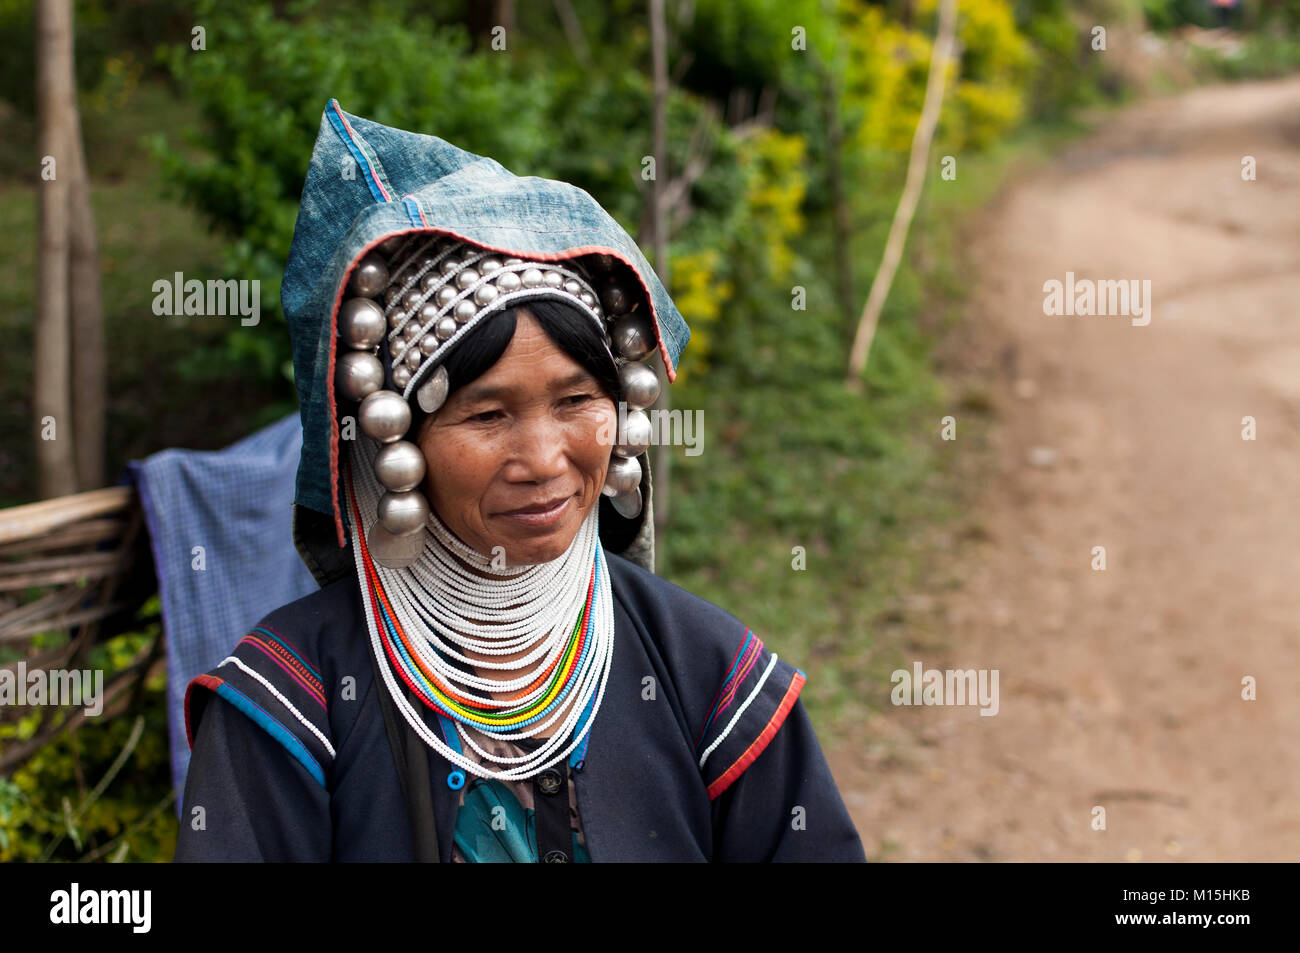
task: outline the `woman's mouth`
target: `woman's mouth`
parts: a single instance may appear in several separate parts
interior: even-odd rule
[[[564,497],[500,514],[500,515],[530,527],[546,527],[558,522],[567,512],[573,498],[573,495]]]

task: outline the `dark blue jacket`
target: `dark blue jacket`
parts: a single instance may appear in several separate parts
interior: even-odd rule
[[[614,600],[615,644],[612,668],[581,769],[572,775],[588,850],[593,861],[865,861],[864,851],[798,696],[805,675],[772,653],[744,624],[722,609],[616,555],[607,556]],[[411,861],[416,857],[411,825],[376,693],[358,584],[348,577],[275,611],[241,641],[230,660],[192,682],[186,700],[187,728],[193,750],[176,857],[177,861]],[[426,747],[441,861],[450,861],[459,795],[446,781],[454,766]]]

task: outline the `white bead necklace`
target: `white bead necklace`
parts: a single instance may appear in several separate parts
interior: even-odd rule
[[[407,678],[417,684],[428,684],[419,667],[475,707],[503,708],[491,695],[526,688],[552,666],[562,665],[577,620],[584,609],[594,566],[596,579],[586,644],[559,696],[525,720],[523,727],[490,725],[425,701],[454,720],[460,740],[492,764],[505,766],[496,771],[454,750],[432,730],[408,700],[384,646],[399,644],[384,631],[367,582],[367,560],[361,543],[377,519],[377,501],[384,491],[374,474],[375,442],[360,435],[353,443],[345,479],[356,500],[364,526],[352,528],[353,548],[372,646],[386,688],[403,717],[422,740],[453,764],[475,775],[503,780],[525,779],[566,758],[584,739],[599,710],[612,661],[613,614],[607,565],[599,550],[598,507],[593,507],[566,552],[553,561],[501,570],[493,568],[492,561],[458,540],[434,513],[430,515],[422,555],[406,569],[393,570],[368,561],[406,636],[405,649],[416,657],[401,662]],[[490,737],[506,741],[537,737],[559,724],[536,750],[521,757],[500,756],[484,750],[465,727],[466,722]],[[527,709],[546,697],[550,680],[542,678],[537,686],[507,704],[511,710]],[[519,674],[503,681],[481,677],[475,669]],[[574,731],[590,703],[592,710],[580,733]],[[467,650],[499,660],[483,661],[463,654]],[[349,500],[349,524],[358,518]],[[501,659],[522,652],[519,659]]]

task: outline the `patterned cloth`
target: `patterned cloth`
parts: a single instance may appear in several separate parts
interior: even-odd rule
[[[169,449],[128,465],[127,476],[138,489],[150,536],[161,601],[168,671],[167,700],[173,784],[183,792],[190,756],[183,711],[186,687],[194,677],[218,665],[244,633],[268,613],[319,588],[291,544],[291,510],[301,442],[300,417],[295,413],[218,452]]]

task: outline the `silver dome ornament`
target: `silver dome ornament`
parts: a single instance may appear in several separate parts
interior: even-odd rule
[[[614,496],[621,493],[626,493],[639,486],[642,474],[641,466],[636,458],[619,456],[615,455],[611,457],[602,493],[608,496]]]
[[[401,302],[401,310],[407,312],[411,311],[420,305],[422,295],[417,289],[408,290],[402,297]]]
[[[394,391],[382,389],[372,393],[362,401],[358,411],[358,422],[364,434],[382,443],[390,443],[403,437],[410,426],[412,418],[410,407],[406,400]]]
[[[647,415],[641,410],[631,410],[626,413],[622,432],[619,436],[619,442],[612,451],[619,456],[629,458],[639,456],[649,447],[652,436],[652,425]]]
[[[414,490],[401,492],[386,492],[381,498],[378,504],[378,513],[379,519],[384,528],[395,535],[400,536],[417,532],[426,526],[430,511],[429,504],[421,492]]]
[[[427,301],[420,309],[418,316],[418,323],[422,326],[427,326],[436,320],[439,314],[440,308],[434,301]]]
[[[485,275],[498,271],[502,268],[502,263],[499,259],[488,257],[477,263],[477,267],[480,273]]]
[[[520,276],[517,272],[508,271],[502,273],[494,280],[496,286],[501,293],[508,293],[518,290],[522,284]]]
[[[615,494],[611,498],[611,503],[616,511],[625,518],[634,519],[640,514],[642,506],[642,494],[639,486],[627,492]]]
[[[420,325],[418,319],[411,319],[403,328],[401,335],[406,342],[412,342],[420,337]]]
[[[455,256],[451,256],[442,260],[438,266],[439,270],[445,275],[450,275],[458,271],[461,267],[461,260]]]
[[[390,257],[394,255],[401,247],[404,243],[406,237],[402,235],[394,235],[380,243],[377,247],[379,252],[384,255]]]
[[[398,366],[393,369],[392,375],[394,384],[399,388],[405,388],[409,383],[411,379],[411,372],[406,366]]]
[[[647,356],[654,349],[654,337],[649,321],[645,316],[637,314],[625,314],[615,319],[611,327],[611,338],[618,355],[632,361],[638,361]]]
[[[374,460],[374,472],[379,481],[387,489],[396,493],[411,490],[418,486],[425,476],[426,466],[425,458],[417,445],[409,441],[401,440],[384,445],[378,452]]]
[[[418,347],[411,346],[405,354],[404,359],[407,366],[413,371],[418,369],[424,358]]]
[[[449,378],[445,365],[440,365],[426,382],[417,389],[417,398],[420,408],[426,413],[435,413],[445,402],[449,392]]]
[[[354,270],[351,277],[349,287],[353,294],[368,298],[375,297],[383,291],[389,280],[389,272],[386,264],[380,256],[373,254],[369,254],[364,257]]]
[[[622,364],[618,371],[620,384],[628,407],[632,409],[643,410],[653,405],[660,392],[660,382],[654,370],[644,363],[637,361]]]
[[[423,552],[426,541],[426,533],[412,533],[398,536],[392,533],[380,523],[376,522],[367,535],[367,547],[372,558],[383,567],[394,570],[406,568],[415,562]]]
[[[577,281],[573,279],[566,279],[561,286],[567,292],[576,296],[582,288]]]
[[[480,276],[476,270],[472,268],[467,267],[457,272],[454,280],[457,287],[463,290],[468,288],[477,282]]]
[[[386,325],[383,311],[377,303],[367,297],[354,297],[345,301],[340,308],[338,316],[338,324],[340,336],[349,347],[360,350],[368,350],[379,345],[386,330]]]
[[[607,313],[618,315],[627,312],[631,305],[631,300],[623,286],[616,282],[611,282],[604,287],[600,294],[601,303]]]
[[[564,282],[564,278],[560,272],[552,270],[548,270],[544,272],[543,281],[544,286],[552,288],[561,288]]]
[[[434,336],[440,341],[445,341],[454,335],[457,328],[457,324],[455,319],[449,316],[444,316],[438,320],[434,330]]]
[[[578,295],[580,301],[590,308],[594,308],[596,301],[595,297],[590,293],[582,290]]]
[[[391,307],[398,297],[400,290],[399,286],[393,285],[388,288],[384,293],[383,297],[384,303],[386,307]]]
[[[522,274],[521,279],[521,285],[526,288],[536,288],[542,285],[544,280],[542,271],[537,268],[528,268]]]
[[[437,348],[440,342],[433,334],[426,334],[420,339],[418,347],[421,353],[427,356],[432,354]]]
[[[504,265],[513,265],[522,264],[523,260],[518,257],[509,257],[504,260]]]
[[[450,284],[446,284],[439,289],[435,296],[436,306],[439,308],[444,308],[450,305],[456,298],[458,294],[454,286]]]
[[[490,282],[483,284],[476,289],[473,295],[474,302],[480,306],[485,306],[491,303],[500,293],[497,287]]]
[[[453,320],[458,323],[465,323],[474,318],[478,310],[477,306],[470,299],[463,299],[457,303],[453,311],[454,316]]]
[[[422,291],[428,292],[434,289],[438,284],[440,280],[440,276],[431,271],[424,274],[420,279],[419,284]]]
[[[353,350],[337,357],[335,381],[338,392],[347,399],[353,401],[360,401],[383,386],[384,382],[384,371],[379,359],[368,353]]]

